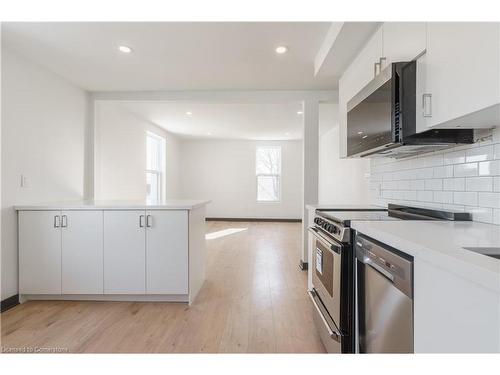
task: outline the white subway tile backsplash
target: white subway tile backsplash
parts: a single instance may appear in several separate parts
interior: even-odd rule
[[[470,149],[466,151],[466,161],[467,163],[472,162],[476,162],[490,160],[494,158],[494,146],[492,145],[487,145],[489,146],[484,146]]]
[[[448,179],[444,179],[443,182],[443,190],[458,191],[464,191],[465,189],[465,178],[452,178]]]
[[[425,190],[425,180],[414,180],[410,181],[410,189],[413,190]]]
[[[478,193],[476,192],[454,192],[453,195],[453,203],[468,206],[477,206],[478,200]]]
[[[391,199],[393,196],[393,191],[391,190],[384,190],[382,193],[382,197],[386,199]]]
[[[472,215],[472,220],[487,223],[493,223],[493,209],[491,208],[476,207],[472,208],[469,207],[466,211],[471,213]]]
[[[454,175],[455,177],[459,177],[476,176],[478,173],[478,164],[476,163],[470,163],[466,164],[460,164],[454,165]]]
[[[408,180],[400,180],[402,181],[397,181],[397,186],[395,187],[399,190],[410,190],[410,181]]]
[[[392,203],[440,209],[445,209],[472,212],[474,221],[500,224],[500,127],[492,130],[476,131],[475,136],[486,140],[470,145],[464,145],[458,146],[451,150],[431,153],[401,160],[386,158],[372,159],[372,175],[369,181],[378,183],[379,189],[376,184],[370,184],[371,201],[379,205],[385,205]]]
[[[417,191],[405,191],[404,194],[404,199],[408,201],[416,201],[417,199]]]
[[[491,177],[470,177],[466,178],[466,190],[469,191],[492,191],[493,189],[493,178]]]
[[[442,180],[440,179],[428,179],[430,180],[425,180],[425,190],[442,190],[443,188]]]
[[[500,193],[490,193],[480,192],[479,195],[479,199],[478,206],[483,207],[500,208]]]
[[[439,166],[443,165],[444,159],[443,154],[435,154],[433,155],[427,156],[423,158],[424,162],[424,165],[427,167],[432,167]]]
[[[493,178],[493,191],[496,192],[500,192],[500,176],[499,178],[498,176]]]
[[[453,152],[449,152],[444,154],[444,165],[453,164],[465,163],[465,151],[455,151]]]
[[[453,202],[453,194],[452,192],[436,191],[435,191],[433,195],[434,199],[434,202],[450,204],[454,203]]]
[[[431,191],[418,191],[417,194],[417,200],[423,202],[432,202],[433,200],[433,192]]]
[[[433,177],[433,168],[422,168],[416,170],[415,179],[428,179]]]
[[[393,174],[391,173],[384,173],[383,176],[383,181],[392,181],[393,179]]]
[[[490,161],[480,162],[479,165],[479,175],[500,175],[500,160],[493,160],[495,161]]]
[[[493,209],[493,221],[491,221],[495,224],[500,225],[500,209]]]
[[[494,148],[494,159],[500,159],[500,143],[498,144],[496,144]],[[499,139],[500,137],[500,132],[498,132],[499,134]]]
[[[453,177],[453,170],[454,170],[452,165],[448,165],[448,166],[435,167],[433,171],[433,177],[436,178],[444,178]]]

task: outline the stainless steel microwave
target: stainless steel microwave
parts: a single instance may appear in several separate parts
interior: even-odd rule
[[[416,133],[417,100],[416,93],[417,70],[415,61],[393,63],[381,72],[347,103],[347,155],[351,157],[380,156],[388,156],[397,158],[411,156],[417,153],[427,152],[460,144],[473,143],[473,129],[432,129],[421,133]]]

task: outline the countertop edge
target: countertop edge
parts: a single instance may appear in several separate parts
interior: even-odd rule
[[[133,210],[137,209],[152,210],[191,210],[196,209],[211,203],[211,200],[202,200],[198,201],[190,201],[193,203],[176,203],[160,205],[151,205],[135,203],[126,204],[122,203],[105,203],[99,204],[99,203],[83,205],[84,204],[74,204],[70,202],[58,204],[46,204],[24,205],[14,205],[13,208],[16,211],[33,211],[56,210],[69,210],[78,211],[87,210],[91,211],[104,210]]]
[[[472,281],[477,282],[476,276],[478,276],[475,272],[479,271],[484,274],[480,276],[486,276],[484,272],[488,273],[494,278],[498,278],[496,289],[500,289],[500,262],[487,261],[484,259],[481,261],[475,261],[471,259],[464,259],[446,252],[443,252],[425,245],[417,243],[400,235],[395,234],[376,228],[370,226],[371,222],[361,221],[351,221],[351,227],[357,231],[396,249],[414,257],[422,261],[433,263],[432,257],[443,257],[451,261],[438,264],[438,266],[451,272],[456,273]],[[459,262],[454,265],[461,264],[470,269],[475,274],[465,274],[451,265],[454,262]],[[471,257],[480,256],[479,254],[471,253]],[[485,267],[485,261],[493,267]]]

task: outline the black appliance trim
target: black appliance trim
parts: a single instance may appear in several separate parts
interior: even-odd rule
[[[434,220],[457,221],[472,221],[472,215],[467,212],[457,212],[438,210],[431,209],[419,207],[404,206],[390,203],[388,207],[389,216],[394,217],[400,218],[404,220]]]

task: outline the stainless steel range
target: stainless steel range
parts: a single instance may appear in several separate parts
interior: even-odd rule
[[[380,208],[373,208],[350,210],[316,210],[314,221],[314,226],[309,228],[313,241],[311,273],[312,273],[312,289],[308,291],[314,308],[314,320],[323,343],[328,352],[339,353],[356,353],[355,320],[355,305],[354,276],[355,254],[353,247],[355,233],[350,228],[351,221],[419,220],[470,220],[470,214],[459,212],[447,212],[389,204],[388,210]]]
[[[313,258],[311,271],[313,287],[309,294],[314,307],[314,321],[323,343],[328,352],[335,353],[353,353],[355,349],[354,330],[354,254],[351,241],[353,234],[350,227],[350,220],[363,218],[367,220],[388,219],[387,209],[379,208],[347,211],[341,210],[316,210],[316,215],[314,219],[314,226],[308,229],[313,237]]]

